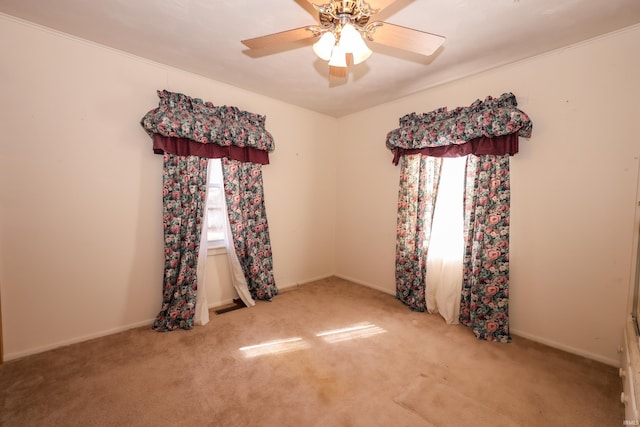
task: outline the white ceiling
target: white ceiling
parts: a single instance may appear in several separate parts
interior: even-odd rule
[[[239,41],[316,23],[304,0],[0,0],[0,12],[10,15],[165,64],[336,117],[365,109],[456,78],[539,54],[635,24],[640,23],[640,0],[400,0],[381,12],[375,19],[445,36],[447,40],[440,50],[428,58],[368,42],[374,54],[364,62],[352,68],[348,80],[339,84],[329,83],[327,64],[316,57],[311,48],[312,41],[287,45],[266,55],[251,54]]]

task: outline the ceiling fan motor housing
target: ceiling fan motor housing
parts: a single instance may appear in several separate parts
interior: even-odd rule
[[[349,22],[357,28],[361,29],[365,27],[369,21],[370,17],[378,11],[371,8],[368,3],[358,0],[345,0],[343,1],[333,1],[329,3],[321,5],[313,5],[319,11],[319,20],[322,26],[326,28],[331,28],[338,27]]]

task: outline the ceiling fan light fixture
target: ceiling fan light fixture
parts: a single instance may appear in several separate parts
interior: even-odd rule
[[[335,35],[330,31],[323,34],[320,38],[313,46],[313,50],[318,57],[326,61],[330,60],[332,55],[332,51],[335,45],[336,41]]]
[[[358,64],[367,59],[373,52],[367,46],[358,30],[352,24],[346,23],[341,30],[340,44],[344,46],[345,52],[353,54],[353,63]]]
[[[398,0],[328,0],[321,4],[315,4],[313,0],[295,0],[301,5],[311,5],[317,14],[317,25],[311,25],[240,41],[250,49],[263,49],[278,45],[313,39],[313,51],[321,59],[329,62],[329,79],[345,78],[351,65],[362,63],[373,54],[365,42],[374,41],[378,44],[415,53],[428,57],[434,54],[445,41],[445,37],[419,30],[374,20],[372,17]],[[375,9],[369,2],[375,3]]]
[[[329,63],[329,66],[336,67],[347,68],[346,53],[345,48],[339,44],[334,46]]]

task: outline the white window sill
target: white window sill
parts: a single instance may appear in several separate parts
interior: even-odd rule
[[[207,256],[211,256],[222,255],[227,253],[227,250],[225,246],[216,246],[214,247],[209,247],[207,251]]]

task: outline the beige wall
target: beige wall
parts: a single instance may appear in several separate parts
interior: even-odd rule
[[[151,141],[138,123],[143,115],[158,104],[156,89],[166,89],[266,115],[266,125],[276,141],[276,149],[264,170],[265,194],[272,239],[275,280],[280,289],[334,273],[335,171],[330,133],[334,119],[220,83],[0,16],[0,79],[2,90],[0,113],[0,275],[5,355],[7,359],[151,322],[160,307],[162,275],[161,180],[162,157],[152,154]],[[218,290],[219,298],[226,299],[225,290]]]
[[[150,140],[137,123],[143,114],[157,104],[156,89],[165,89],[267,115],[267,128],[276,140],[276,151],[263,171],[277,285],[282,288],[336,273],[392,294],[394,290],[393,267],[398,170],[384,146],[386,132],[396,127],[398,118],[411,111],[425,112],[437,107],[467,105],[477,98],[513,91],[534,123],[533,138],[521,142],[521,151],[512,161],[512,249],[511,318],[514,332],[615,365],[622,327],[629,279],[640,144],[633,125],[638,118],[640,28],[635,28],[563,50],[473,76],[337,120],[226,85],[0,16],[2,104],[0,108],[0,274],[5,357],[11,358],[150,322],[159,308],[162,261],[160,210],[161,158],[151,153]],[[224,281],[222,270],[209,270],[210,282]],[[226,300],[226,290],[219,288],[208,296]]]
[[[512,332],[615,365],[624,321],[630,273],[640,142],[636,125],[640,117],[640,26],[615,34],[460,80],[341,119],[341,130],[349,144],[345,144],[338,168],[338,212],[336,256],[336,274],[394,294],[394,240],[399,169],[391,165],[391,153],[384,148],[386,132],[398,126],[398,118],[409,112],[427,112],[441,106],[463,106],[488,95],[496,96],[509,91],[516,94],[520,108],[532,117],[534,134],[530,140],[522,139],[519,154],[512,158],[511,273],[510,311]]]
[[[205,278],[205,286],[207,298],[207,304],[209,308],[214,308],[233,303],[234,299],[238,298],[238,294],[233,286],[227,257],[225,249],[209,249],[209,254],[207,258]],[[202,287],[199,282],[199,289]]]

